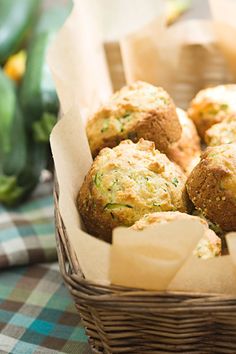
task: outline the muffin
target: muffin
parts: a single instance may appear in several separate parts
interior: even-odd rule
[[[138,81],[128,86],[126,86],[112,96],[107,104],[103,105],[89,120],[87,124],[87,134],[92,154],[94,158],[103,147],[114,147],[119,144],[121,140],[129,139],[136,143],[141,137],[154,142],[157,149],[165,153],[170,144],[180,139],[181,135],[181,126],[179,122],[174,103],[166,91],[160,87],[156,87],[150,84]]]
[[[151,225],[155,225],[160,223],[164,223],[171,222],[177,220],[183,220],[187,219],[198,220],[204,225],[205,229],[204,237],[199,242],[193,254],[200,258],[205,259],[211,258],[217,256],[221,255],[221,239],[216,235],[214,231],[210,230],[206,221],[205,221],[199,217],[186,214],[187,213],[175,212],[157,212],[155,213],[147,214],[133,225],[131,228],[138,231],[142,230]]]
[[[236,230],[236,144],[226,144],[215,147],[208,147],[202,156],[200,163],[194,168],[187,181],[187,189],[190,199],[198,210],[202,211],[203,215],[207,217],[213,223],[220,226],[223,231],[231,231]]]
[[[196,126],[199,134],[204,141],[206,131],[213,125],[221,122],[231,114],[236,112],[236,85],[220,85],[215,87],[205,89],[200,91],[195,97],[192,101],[188,110],[188,116],[192,119]]]
[[[186,178],[180,168],[173,163],[163,154],[156,150],[153,142],[140,139],[138,143],[134,143],[130,140],[123,141],[116,147],[112,149],[108,148],[104,148],[98,155],[85,179],[83,184],[79,192],[77,202],[79,211],[88,232],[107,241],[111,241],[112,231],[116,226],[131,226],[145,214],[157,211],[187,211],[187,201],[185,189]]]
[[[196,128],[193,122],[188,117],[185,111],[177,107],[177,112],[182,129],[182,134],[180,140],[172,144],[168,150],[167,155],[170,160],[178,164],[186,174],[190,173],[195,165],[199,162],[201,150],[200,141]]]
[[[217,145],[236,143],[236,115],[235,115],[228,118],[227,118],[222,122],[214,125],[209,129],[206,131],[205,138],[207,145],[212,146],[219,146]]]

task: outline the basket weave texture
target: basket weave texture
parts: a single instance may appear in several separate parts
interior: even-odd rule
[[[206,294],[175,293],[150,291],[114,286],[104,286],[93,283],[85,279],[75,255],[70,246],[65,228],[58,209],[58,194],[55,190],[55,213],[57,248],[60,270],[73,298],[86,330],[93,353],[133,353],[137,354],[160,353],[196,353],[200,354],[217,353],[236,353],[236,298],[231,296]]]

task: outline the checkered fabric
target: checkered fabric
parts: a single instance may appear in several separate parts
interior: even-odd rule
[[[45,263],[40,265],[33,265],[29,267],[19,267],[6,270],[0,273],[0,354],[6,353],[17,354],[54,354],[58,353],[85,354],[91,353],[87,343],[87,339],[78,314],[75,309],[73,302],[67,290],[62,282],[58,267],[55,263],[49,264]]]
[[[38,189],[31,199],[18,207],[13,209],[6,208],[0,205],[0,268],[4,268],[12,266],[30,264],[40,262],[46,262],[57,260],[54,232],[53,217],[53,209],[52,186],[50,183],[43,183]]]

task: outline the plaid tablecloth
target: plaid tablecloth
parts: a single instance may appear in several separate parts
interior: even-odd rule
[[[54,234],[53,215],[52,184],[48,182],[41,185],[36,191],[30,200],[18,207],[13,209],[6,208],[0,204],[0,268],[4,268],[17,265],[24,265],[32,263],[51,261],[55,261],[57,259]]]
[[[53,203],[51,193],[51,185],[47,184],[41,187],[30,201],[17,208],[10,210],[0,206],[0,268],[3,268],[0,272],[0,353],[25,354],[54,354],[58,353],[89,354],[90,350],[87,343],[87,339],[78,314],[74,307],[73,301],[62,280],[57,263],[43,263],[56,260],[56,255],[53,220]],[[41,264],[32,264],[39,262]]]
[[[66,288],[62,282],[57,263],[36,265],[28,267],[18,267],[7,270],[0,273],[0,353],[25,354],[53,354],[57,353],[86,354],[90,353],[85,333],[71,299]]]

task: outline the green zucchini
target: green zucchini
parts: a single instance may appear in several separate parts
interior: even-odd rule
[[[44,144],[37,144],[30,139],[26,143],[26,151],[25,160],[20,161],[25,162],[18,174],[8,173],[7,172],[13,171],[6,168],[6,163],[4,166],[4,171],[0,173],[0,202],[8,206],[15,206],[21,202],[34,190],[37,185],[39,181],[42,170],[46,168],[47,162],[47,146]],[[12,161],[9,159],[15,154],[17,154],[17,149],[14,145],[11,155],[12,156],[8,155],[9,161],[13,167]]]
[[[27,146],[27,155],[26,164],[24,168],[18,176],[17,183],[18,187],[23,188],[23,193],[14,204],[21,202],[24,199],[34,190],[38,183],[41,175],[42,170],[46,168],[47,162],[47,147],[45,144],[41,144],[35,143],[31,137],[28,137]]]
[[[17,50],[24,39],[27,33],[31,27],[36,14],[39,7],[40,1],[38,0],[0,0],[0,62],[1,64],[12,54]]]
[[[54,32],[42,32],[33,39],[28,52],[28,57],[26,65],[26,70],[20,90],[20,102],[25,116],[27,127],[31,130],[33,123],[41,118],[44,112],[52,113],[57,115],[59,106],[59,104],[54,84],[46,60],[47,50],[54,36]]]
[[[27,150],[27,158],[26,163],[22,171],[18,175],[14,175],[0,174],[0,202],[10,207],[14,206],[18,204],[24,200],[34,190],[37,185],[39,181],[42,169],[46,167],[47,158],[46,149],[46,145],[31,145]]]
[[[67,16],[70,10],[70,6],[57,7],[58,5],[42,15],[36,27],[35,32],[29,47],[25,73],[20,90],[20,100],[23,110],[26,114],[26,120],[28,129],[32,129],[33,123],[40,120],[45,113],[53,114],[57,116],[59,108],[59,103],[55,88],[48,65],[46,61],[47,51],[57,31],[63,23]]]
[[[24,168],[26,161],[26,138],[25,134],[23,118],[20,110],[14,86],[10,79],[6,77],[2,70],[0,70],[0,173],[10,175],[16,175]]]
[[[41,171],[46,165],[47,161],[47,147],[43,144],[39,144],[33,141],[32,138],[26,135],[23,116],[20,108],[18,102],[15,88],[10,79],[5,76],[0,68],[0,202],[10,206],[17,204],[29,194],[34,189],[38,182]]]

